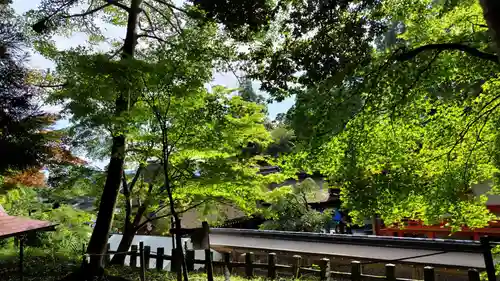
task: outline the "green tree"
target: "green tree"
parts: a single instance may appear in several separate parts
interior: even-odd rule
[[[282,187],[275,189],[269,194],[267,202],[271,204],[267,211],[267,216],[270,220],[261,225],[261,229],[273,230],[311,232],[320,232],[326,229],[332,218],[332,214],[331,210],[318,211],[311,208],[308,203],[317,201],[316,195],[320,189],[318,185],[311,178],[307,178],[302,182],[290,187],[291,186]]]
[[[203,1],[195,1],[196,6],[212,10],[205,14],[193,6],[177,7],[168,1],[158,0],[149,1],[135,0],[125,3],[118,1],[86,1],[68,0],[62,1],[44,0],[37,11],[32,11],[28,14],[34,21],[33,28],[41,37],[36,43],[37,49],[47,56],[54,58],[58,56],[55,48],[47,38],[47,34],[57,32],[64,34],[77,30],[87,32],[94,41],[104,39],[94,21],[99,16],[106,22],[127,28],[124,42],[114,42],[117,47],[108,57],[98,56],[96,60],[88,60],[87,69],[91,66],[101,70],[98,82],[107,82],[107,88],[101,87],[95,92],[101,98],[106,97],[107,106],[98,108],[112,114],[105,120],[96,120],[97,115],[83,113],[96,108],[91,107],[104,104],[92,100],[97,95],[88,93],[77,98],[68,111],[73,115],[73,121],[94,121],[101,124],[112,119],[115,122],[108,122],[108,129],[112,129],[110,161],[107,170],[107,178],[101,198],[96,226],[88,247],[88,253],[95,254],[91,258],[92,274],[96,274],[102,263],[102,254],[105,250],[109,232],[113,217],[113,212],[120,186],[126,150],[127,125],[126,118],[134,108],[137,98],[137,94],[141,92],[141,79],[135,79],[131,76],[139,77],[134,70],[138,62],[136,54],[138,40],[144,40],[151,44],[168,49],[169,43],[177,44],[179,39],[171,38],[176,35],[182,36],[186,17],[197,18],[207,23],[215,19],[224,24],[231,30],[242,28],[248,23],[252,32],[259,30],[266,22],[266,15],[271,14],[267,6],[260,2],[260,10],[248,9],[243,3],[239,3],[232,12],[231,18],[224,16],[220,6],[213,6]],[[62,75],[63,86],[68,86],[84,88],[89,85],[78,85],[64,80],[68,76]],[[81,13],[71,14],[72,8],[85,6]],[[111,59],[121,52],[121,60],[117,62]],[[204,45],[198,45],[199,49],[211,54]],[[78,64],[83,67],[87,64],[82,58]],[[257,13],[261,15],[258,19],[249,15]],[[82,48],[77,52],[86,53]]]
[[[81,246],[88,241],[92,230],[90,226],[94,215],[84,211],[73,209],[70,205],[62,204],[57,208],[53,208],[53,205],[49,203],[43,203],[39,198],[46,198],[47,190],[43,188],[23,187],[10,190],[0,196],[0,204],[9,215],[26,216],[30,214],[30,218],[48,221],[57,224],[56,231],[48,233],[38,234],[30,239],[32,245],[52,253],[63,254],[72,257],[81,254]]]
[[[293,152],[295,136],[294,131],[290,129],[283,125],[276,127],[270,131],[271,136],[273,140],[273,143],[269,144],[266,149],[265,153],[269,155],[277,158],[280,154]]]
[[[289,114],[292,126],[296,130],[301,148],[312,149],[309,153],[301,151],[288,161],[288,166],[299,165],[315,166],[342,187],[342,199],[345,205],[353,209],[352,214],[359,220],[377,213],[388,221],[398,221],[405,217],[422,218],[428,224],[446,217],[453,226],[467,225],[481,227],[491,218],[482,202],[471,198],[470,191],[474,183],[494,178],[498,170],[496,148],[497,143],[498,97],[497,82],[498,64],[494,18],[490,16],[499,9],[490,1],[383,1],[377,10],[389,27],[387,31],[369,39],[378,42],[370,52],[370,63],[359,65],[341,80],[326,76],[315,80],[316,84],[297,94],[297,102]],[[310,53],[311,60],[321,57]],[[313,40],[309,44],[319,44]]]
[[[328,79],[339,82],[348,79],[352,76],[359,67],[370,63],[373,49],[372,42],[373,38],[385,31],[385,23],[380,10],[382,1],[365,0],[353,2],[349,0],[333,1],[312,0],[307,2],[293,1],[280,1],[274,15],[271,19],[270,26],[266,34],[262,36],[258,44],[251,45],[250,51],[243,54],[242,58],[248,62],[246,70],[250,78],[261,82],[261,90],[265,91],[278,101],[293,95],[298,95],[319,82]]]
[[[13,14],[8,5],[0,4],[0,10],[2,19],[0,23],[0,159],[0,175],[5,175],[16,171],[29,169],[38,168],[53,155],[49,144],[57,138],[47,130],[56,118],[40,110],[36,100],[41,98],[44,92],[41,88],[33,84],[32,71],[25,66],[26,53],[22,48],[27,45],[27,39],[22,32],[20,22]]]
[[[271,140],[262,123],[265,116],[262,112],[262,107],[253,103],[243,101],[239,96],[229,97],[231,93],[221,87],[215,87],[211,94],[200,85],[197,89],[188,84],[182,85],[166,80],[151,77],[151,82],[145,95],[143,104],[145,112],[143,121],[135,124],[142,129],[130,138],[136,148],[150,148],[127,154],[131,161],[137,163],[138,168],[130,182],[124,181],[125,213],[124,235],[118,249],[125,251],[129,248],[135,233],[149,222],[173,216],[177,228],[181,228],[181,213],[196,208],[201,213],[222,204],[231,204],[248,213],[255,212],[257,201],[261,199],[269,183],[276,180],[276,176],[265,177],[257,173],[256,159],[241,157],[241,148],[249,142],[265,144]],[[137,197],[142,198],[140,207],[132,215],[133,209],[130,200]],[[120,263],[124,256],[117,255],[113,262]],[[175,91],[165,85],[175,85]],[[178,235],[178,246],[183,246]],[[157,73],[163,77],[166,73]]]

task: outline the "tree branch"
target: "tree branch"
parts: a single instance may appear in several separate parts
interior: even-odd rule
[[[108,59],[111,60],[117,56],[117,55],[123,51],[123,46],[122,46],[116,50],[111,54],[110,55]]]
[[[152,39],[156,39],[158,41],[162,43],[166,43],[168,42],[154,35],[144,34],[139,34],[138,36],[137,34],[137,39],[144,37]]]
[[[138,209],[136,215],[134,219],[133,225],[136,226],[140,224],[141,219],[149,204],[149,197],[152,191],[154,184],[152,183],[150,183],[148,187],[148,197],[145,201]],[[136,229],[134,232],[138,230],[140,228],[136,227],[135,227]]]
[[[112,3],[108,3],[93,9],[87,11],[79,14],[76,14],[64,16],[61,18],[67,18],[84,17],[90,15],[103,9],[107,7],[112,5]]]
[[[117,1],[109,0],[105,0],[109,3],[113,5],[123,9],[128,12],[130,12],[130,8],[125,5],[120,3]]]
[[[140,230],[143,227],[149,222],[150,222],[163,218],[171,216],[171,213],[169,213],[164,215],[152,218],[149,218],[138,226],[137,225],[136,231]],[[177,212],[177,214],[182,214],[186,212],[196,208],[205,203],[209,200],[204,200],[187,208],[183,210]]]
[[[179,179],[184,178],[184,179],[188,179],[192,178],[192,174],[186,169],[181,169],[177,167],[174,165],[172,165],[172,168],[175,169],[179,176]]]
[[[464,141],[465,137],[474,124],[478,122],[482,117],[486,116],[486,118],[489,118],[489,115],[498,108],[500,107],[500,102],[495,105],[491,108],[483,112],[488,106],[492,104],[499,99],[500,99],[500,95],[497,95],[485,104],[481,108],[478,112],[478,114],[474,119],[467,123],[465,127],[458,135],[457,139],[453,143],[448,151],[427,159],[424,163],[430,162],[440,158],[446,155],[449,161],[451,157],[451,154],[458,145]]]
[[[140,164],[130,184],[129,185],[129,192],[131,193],[140,175],[142,170],[143,170],[144,166],[143,164]]]
[[[438,50],[442,51],[446,50],[455,51],[461,51],[466,53],[472,56],[491,61],[497,63],[499,63],[497,56],[493,54],[483,52],[475,48],[465,45],[457,43],[444,43],[442,44],[431,44],[422,46],[405,53],[396,56],[395,59],[399,61],[405,61],[410,60],[422,52],[430,50]]]
[[[32,85],[40,88],[57,88],[64,87],[68,85],[68,83],[63,83],[61,84],[38,84]]]
[[[144,4],[157,13],[165,19],[165,20],[169,22],[169,23],[172,27],[178,34],[182,34],[181,30],[177,29],[177,26],[172,22],[170,18],[158,9],[149,3],[148,2],[144,2]],[[147,20],[150,21],[150,19]]]
[[[398,106],[399,105],[404,104],[405,100],[407,99],[407,95],[415,86],[420,80],[421,79],[423,74],[427,72],[431,67],[433,63],[437,60],[438,56],[441,54],[442,50],[438,50],[434,55],[432,58],[425,67],[420,70],[417,75],[413,80],[412,78],[413,81],[407,88],[403,93],[402,97],[401,98],[398,102],[394,103],[392,110],[392,114],[395,115],[396,110]]]
[[[113,0],[106,0],[108,3],[105,4],[95,8],[79,14],[76,14],[64,16],[61,18],[67,18],[84,17],[90,15],[103,9],[107,7],[112,5],[120,8],[128,12],[130,12],[130,8],[123,4]]]
[[[184,9],[178,7],[174,5],[169,3],[162,0],[152,0],[154,1],[161,4],[165,5],[171,9],[173,9],[181,12],[187,15],[188,15],[188,11]]]
[[[122,183],[124,192],[123,192],[126,199],[126,204],[125,208],[126,210],[125,225],[126,231],[128,228],[130,223],[130,219],[132,210],[129,187],[126,180],[125,172],[123,170],[122,172]]]

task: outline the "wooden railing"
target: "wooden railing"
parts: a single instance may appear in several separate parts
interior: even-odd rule
[[[319,265],[315,268],[302,265],[302,257],[299,255],[293,255],[293,263],[289,265],[277,264],[277,257],[275,253],[269,253],[267,263],[256,263],[253,252],[246,253],[244,262],[232,261],[230,253],[223,253],[223,261],[213,261],[213,255],[210,249],[205,249],[205,259],[195,259],[195,254],[194,250],[187,250],[185,254],[186,256],[186,266],[188,271],[194,271],[195,264],[199,264],[204,265],[204,269],[208,277],[208,281],[213,281],[213,267],[218,267],[223,269],[226,274],[238,268],[244,269],[244,273],[246,277],[251,278],[256,275],[255,269],[267,269],[267,277],[272,280],[277,279],[277,270],[286,271],[291,278],[298,278],[305,274],[319,277],[319,281],[325,281],[337,278],[355,281],[368,280],[409,281],[414,279],[396,278],[395,264],[385,264],[385,276],[368,275],[362,273],[362,267],[363,263],[359,261],[351,261],[350,272],[331,271],[330,266],[330,259],[326,258],[321,259]],[[171,258],[176,255],[173,250],[170,255],[165,254],[164,248],[160,247],[156,249],[156,252],[152,252],[150,246],[143,246],[142,241],[140,245],[131,245],[131,251],[125,253],[125,255],[130,256],[130,267],[141,267],[141,275],[144,276],[145,269],[149,269],[150,262],[152,259],[156,260],[156,270],[161,271],[164,267],[164,261],[171,261],[170,271],[177,272],[180,265],[177,259]],[[433,267],[428,266],[424,268],[424,281],[435,281],[435,273]],[[468,281],[480,281],[480,273],[475,269],[468,270]],[[117,252],[108,250],[107,260]]]

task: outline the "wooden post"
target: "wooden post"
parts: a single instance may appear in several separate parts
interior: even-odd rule
[[[178,269],[180,265],[179,260],[178,252],[176,248],[173,248],[171,251],[172,259],[171,257],[170,271],[175,273],[178,272]]]
[[[223,253],[224,267],[225,272],[227,270],[230,275],[232,271],[231,262],[231,253],[227,252],[225,253]]]
[[[230,281],[231,271],[232,268],[230,262],[231,264],[231,255],[229,252],[225,252],[224,254],[223,252],[223,257],[224,263],[223,272],[225,280],[226,281]]]
[[[435,281],[435,279],[434,268],[429,266],[425,266],[427,267],[424,267],[424,281]]]
[[[213,281],[213,267],[212,262],[213,258],[212,257],[212,253],[210,249],[205,249],[205,267],[208,281]]]
[[[322,258],[320,262],[320,281],[325,281],[329,280],[330,274],[330,259],[326,258]]]
[[[395,265],[393,264],[386,264],[385,266],[385,270],[386,280],[389,281],[396,281],[395,270]]]
[[[194,271],[195,251],[193,250],[186,250],[186,266],[188,271]]]
[[[293,277],[294,279],[298,279],[300,276],[300,271],[301,261],[302,257],[299,255],[294,255],[293,257],[294,261],[292,267],[292,271]]]
[[[86,243],[82,243],[82,268],[84,267],[87,261],[86,249],[85,244]]]
[[[111,259],[110,250],[110,243],[107,244],[105,259],[105,264],[107,265],[109,264]]]
[[[149,246],[144,246],[144,253],[145,269],[149,269],[150,267],[151,250],[151,247]]]
[[[480,276],[479,272],[475,269],[470,269],[468,272],[468,280],[471,281],[480,281]]]
[[[354,281],[361,281],[361,263],[358,261],[352,261],[351,266],[351,280]]]
[[[138,246],[136,245],[132,245],[131,248],[131,253],[132,251],[130,258],[130,265],[132,268],[136,268],[137,266],[137,256]]]
[[[172,249],[175,249],[176,248],[175,241],[175,235],[173,234],[171,235]],[[174,220],[173,216],[170,217],[171,221],[171,229],[176,229],[174,222]]]
[[[276,269],[276,253],[269,253],[268,256],[268,278],[272,279],[273,280],[277,278]]]
[[[163,264],[164,258],[164,248],[162,247],[158,247],[156,253],[156,267],[157,271],[161,271],[163,270],[164,262]]]
[[[483,248],[483,252],[486,269],[487,275],[487,280],[490,281],[496,281],[496,275],[494,262],[491,250],[490,240],[488,236],[484,236],[480,238],[480,242]]]
[[[246,277],[251,278],[253,278],[254,274],[253,262],[254,260],[254,253],[252,252],[250,252],[245,254],[245,269]]]
[[[21,236],[19,240],[19,268],[20,280],[23,281],[24,279],[24,237]]]
[[[139,245],[140,255],[140,277],[141,281],[145,281],[145,262],[144,247],[144,243],[141,241]]]

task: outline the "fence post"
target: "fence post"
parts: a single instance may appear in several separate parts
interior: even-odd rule
[[[145,269],[149,269],[150,267],[151,250],[151,248],[150,246],[146,246],[145,245],[144,250]]]
[[[424,267],[424,281],[434,281],[435,279],[434,268],[429,266],[425,266],[427,267]]]
[[[20,281],[23,281],[24,279],[24,244],[25,240],[24,237],[20,237],[19,242],[19,267]]]
[[[276,253],[269,253],[268,256],[268,278],[272,279],[272,280],[276,279],[277,276],[276,271]]]
[[[231,260],[231,254],[228,252],[225,253],[223,253],[224,264],[225,264],[224,268],[225,272],[227,270],[230,275],[232,271]]]
[[[469,269],[468,274],[468,280],[471,281],[480,281],[480,276],[479,272],[475,269]]]
[[[250,252],[245,254],[245,269],[246,277],[251,278],[253,278],[254,274],[253,262],[254,260],[254,253],[252,252]]]
[[[325,281],[329,280],[330,274],[330,259],[326,258],[322,258],[320,262],[320,281]]]
[[[139,245],[140,255],[140,277],[141,281],[145,281],[145,263],[144,248],[144,244],[142,240]]]
[[[354,281],[361,281],[361,263],[358,261],[352,261],[351,266],[351,280]]]
[[[177,254],[178,252],[176,248],[173,248],[171,251],[171,257],[172,255],[170,266],[170,271],[175,273],[179,271],[177,270],[180,265],[178,256]]]
[[[156,253],[156,268],[158,271],[162,271],[163,270],[164,252],[164,248],[162,247],[158,247]]]
[[[195,251],[191,249],[187,250],[186,251],[186,266],[188,271],[194,271],[195,259]]]
[[[206,270],[207,278],[208,281],[213,281],[213,267],[212,262],[213,258],[212,257],[212,253],[210,249],[205,249],[205,266]]]
[[[111,259],[110,252],[110,243],[108,243],[107,246],[106,250],[105,263],[107,265],[109,264]]]
[[[386,280],[389,281],[396,281],[395,270],[395,265],[393,264],[386,264],[385,266],[385,270]]]
[[[294,255],[293,257],[294,261],[292,267],[292,271],[293,277],[294,279],[298,279],[300,276],[300,271],[301,261],[302,257],[299,255]]]
[[[137,266],[137,256],[138,246],[136,245],[131,245],[131,252],[130,261],[130,265],[132,268],[136,268]]]
[[[224,253],[223,254],[223,258],[224,262],[223,273],[224,275],[225,281],[230,281],[231,271],[231,257],[230,253],[226,252]]]
[[[489,281],[496,281],[496,275],[494,262],[491,250],[490,240],[488,236],[484,236],[480,238],[480,242],[483,248],[483,252],[486,269],[488,280]]]

